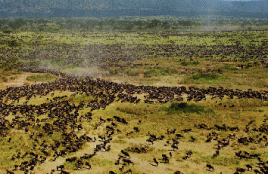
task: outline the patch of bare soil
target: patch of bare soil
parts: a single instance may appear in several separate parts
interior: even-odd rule
[[[28,83],[28,84],[37,83],[35,84],[41,83],[45,83],[43,82],[32,82],[27,80],[27,77],[34,75],[36,75],[40,73],[24,73],[17,75],[16,79],[12,80],[10,78],[8,82],[4,82],[0,83],[0,89],[4,89],[8,87],[17,87],[22,86]]]

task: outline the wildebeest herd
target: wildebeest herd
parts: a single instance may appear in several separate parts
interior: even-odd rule
[[[21,87],[9,87],[0,91],[0,112],[1,116],[0,129],[0,135],[4,141],[11,142],[13,138],[10,134],[13,130],[23,130],[30,140],[34,142],[32,149],[24,153],[10,154],[10,160],[15,161],[18,159],[25,159],[23,162],[15,164],[14,167],[6,170],[6,174],[12,174],[18,171],[24,171],[24,174],[38,172],[37,166],[47,162],[49,157],[55,161],[58,157],[63,157],[73,152],[77,152],[82,149],[86,142],[93,142],[97,143],[92,154],[85,154],[81,156],[66,158],[66,162],[74,162],[77,170],[85,169],[90,170],[95,167],[87,161],[99,153],[109,152],[112,148],[109,144],[116,134],[124,134],[129,135],[140,130],[139,125],[143,123],[141,119],[134,128],[130,128],[128,132],[123,132],[116,127],[119,124],[127,126],[129,121],[125,118],[117,116],[105,119],[99,117],[94,129],[103,126],[106,122],[105,134],[94,137],[85,134],[78,136],[79,131],[83,130],[82,120],[89,123],[94,117],[92,111],[105,108],[114,102],[127,102],[135,104],[140,102],[153,103],[165,103],[175,101],[197,101],[206,100],[207,97],[223,99],[226,95],[229,99],[239,98],[251,98],[268,101],[268,91],[254,91],[250,89],[245,91],[211,87],[207,89],[192,87],[164,87],[146,86],[142,85],[138,86],[106,81],[89,77],[76,77],[61,72],[30,68],[24,68],[23,71],[43,73],[51,73],[61,77],[53,82],[20,86]],[[268,129],[265,118],[262,125],[258,128],[250,126],[254,121],[249,122],[245,127],[235,127],[217,124],[212,127],[210,127],[205,124],[199,124],[194,127],[197,129],[202,129],[210,132],[207,136],[206,143],[216,142],[217,148],[212,158],[216,158],[221,155],[221,150],[229,145],[233,141],[246,146],[252,143],[257,144],[264,142],[267,147],[268,145],[267,137]],[[188,128],[180,130],[172,129],[167,129],[166,134],[174,136],[172,140],[165,140],[165,135],[157,136],[149,132],[147,141],[149,145],[154,146],[154,142],[159,141],[166,141],[165,146],[170,146],[170,151],[178,151],[180,140],[194,128]],[[256,173],[268,173],[268,167],[267,162],[262,160],[260,154],[239,150],[234,155],[240,159],[257,159],[255,167],[249,164],[240,167],[236,169],[235,173],[242,173],[248,170],[254,171]],[[131,169],[125,169],[126,166],[135,165],[135,160],[131,160],[131,153],[122,149],[115,164],[119,166],[119,170],[124,173],[133,173]],[[76,95],[82,95],[93,96],[94,99],[87,101],[80,101],[78,105],[72,102],[72,98]],[[258,132],[257,137],[237,137],[236,132],[243,129],[245,133],[251,131]],[[40,105],[28,104],[30,100],[47,96],[53,97]],[[51,170],[51,174],[58,172],[65,174],[69,173],[64,165],[59,165]],[[46,140],[42,140],[42,137],[51,137],[55,133],[60,134],[62,138],[61,141],[53,139],[50,143]],[[171,152],[168,154],[162,154],[162,163],[168,163],[175,155]],[[54,97],[55,90],[61,92],[68,91],[73,93],[71,97],[64,96],[60,97]],[[219,137],[217,131],[231,131],[232,133],[225,137]],[[146,148],[136,148],[134,152],[139,153],[148,152]],[[194,154],[190,151],[184,155],[183,160],[187,160]],[[212,172],[216,171],[213,165],[208,163],[205,167]],[[89,112],[82,114],[79,111],[87,108],[91,108]],[[157,169],[159,162],[155,157],[152,160]],[[138,97],[137,94],[144,94],[144,100]],[[190,142],[196,142],[195,138],[191,136]],[[25,100],[24,104],[18,104],[21,100]],[[46,118],[37,118],[46,115]],[[179,170],[174,173],[183,173]],[[187,95],[186,99],[181,96]],[[6,118],[12,118],[11,121]],[[110,171],[111,174],[116,172]]]

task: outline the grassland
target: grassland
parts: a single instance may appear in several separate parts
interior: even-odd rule
[[[247,145],[238,142],[238,138],[245,137],[262,137],[268,133],[252,130],[267,124],[262,121],[267,118],[268,108],[268,101],[253,98],[229,99],[225,96],[221,99],[207,95],[206,99],[198,102],[187,101],[184,93],[184,103],[176,101],[164,103],[144,103],[147,93],[134,95],[142,100],[136,104],[118,101],[114,101],[104,109],[99,109],[92,111],[92,120],[81,119],[82,130],[75,130],[73,134],[79,137],[85,135],[98,138],[96,142],[90,142],[82,141],[82,148],[75,152],[69,152],[64,156],[53,161],[54,152],[50,147],[55,141],[64,142],[64,137],[61,131],[56,131],[51,135],[40,137],[37,142],[28,137],[32,133],[40,133],[44,129],[28,126],[28,134],[16,124],[8,133],[6,137],[0,135],[0,172],[14,169],[14,165],[20,165],[23,161],[32,159],[30,157],[11,159],[14,154],[30,152],[45,156],[42,151],[45,143],[48,154],[46,163],[38,163],[32,173],[49,173],[59,165],[65,165],[64,170],[74,173],[109,173],[110,169],[118,173],[123,173],[118,169],[122,166],[114,165],[122,149],[130,153],[131,159],[136,165],[126,166],[124,170],[132,169],[133,173],[173,173],[178,170],[187,174],[195,174],[209,173],[206,167],[208,163],[214,166],[216,173],[234,173],[237,167],[245,168],[245,164],[250,164],[256,169],[256,158],[241,159],[234,154],[239,150],[247,151],[251,154],[259,154],[263,161],[268,161],[266,149],[267,140]],[[18,32],[9,34],[1,32],[1,89],[13,86],[31,85],[37,83],[47,83],[62,78],[49,73],[44,74],[19,71],[17,67],[11,65],[32,67],[55,70],[79,76],[89,75],[109,81],[138,85],[167,86],[180,86],[204,88],[213,87],[246,91],[250,88],[254,91],[267,91],[268,83],[268,64],[267,59],[268,31],[209,32],[136,32],[86,32],[80,33]],[[92,169],[83,168],[76,170],[77,162],[67,162],[65,158],[78,157],[93,153],[93,149],[100,143],[98,136],[105,135],[105,127],[111,123],[105,122],[95,130],[95,125],[102,119],[112,118],[118,116],[126,119],[128,125],[117,123],[117,127],[122,133],[116,132],[113,136],[113,140],[109,143],[111,150],[107,152],[98,152],[96,156],[82,161],[91,163]],[[44,103],[56,102],[52,98],[65,96],[61,101],[68,100],[77,106],[81,101],[87,102],[96,98],[99,102],[102,98],[87,93],[79,93],[75,95],[72,90],[56,90],[45,95],[39,95],[29,100],[27,105],[33,105],[40,106]],[[217,139],[209,143],[204,142],[212,132],[216,132],[219,140],[226,139],[229,134],[235,133],[236,137],[230,140],[230,145],[221,149],[218,157],[212,158],[217,148]],[[184,136],[179,142],[178,149],[174,151],[166,142],[175,138],[175,134],[167,134],[167,129],[175,129]],[[158,140],[152,145],[145,140],[149,138],[148,131],[158,137],[165,135],[164,140]],[[1,98],[6,104],[25,105],[26,97],[21,98],[19,102],[8,100],[5,95]],[[215,129],[214,124],[230,127],[239,127],[239,131],[222,131]],[[168,154],[170,151],[173,155],[168,164],[162,162],[162,154]],[[17,114],[10,114],[5,117],[1,111],[1,118],[8,120],[11,124]],[[37,119],[48,118],[48,113],[38,115],[34,113],[34,120],[31,124],[35,123]],[[91,107],[85,107],[77,112],[80,116],[90,112]],[[56,119],[49,119],[39,123],[43,126],[53,123]],[[136,153],[135,148],[147,147],[146,153]],[[206,124],[212,130],[199,129],[198,124]],[[19,121],[27,121],[27,116],[20,114]],[[192,156],[184,161],[185,154],[191,150]],[[249,130],[245,132],[246,125],[253,120]],[[160,162],[158,166],[154,166],[153,157]],[[182,129],[193,129],[188,133],[183,133]],[[57,151],[66,149],[62,143]],[[140,131],[135,133],[133,127],[138,127]],[[96,87],[89,85],[94,92]],[[72,131],[69,125],[66,131]],[[15,173],[24,173],[18,169]],[[134,132],[127,136],[128,131]]]

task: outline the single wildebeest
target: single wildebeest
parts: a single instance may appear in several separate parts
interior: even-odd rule
[[[206,167],[210,168],[208,169],[214,171],[214,167],[212,165],[208,164],[207,163]]]

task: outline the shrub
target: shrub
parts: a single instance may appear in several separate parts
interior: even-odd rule
[[[191,76],[191,79],[198,80],[202,79],[209,80],[217,80],[222,76],[220,76],[216,74],[212,74],[208,73],[209,74],[199,74]]]
[[[211,73],[201,73],[199,74],[193,75],[188,78],[188,80],[193,80],[199,82],[205,83],[209,83],[218,81],[222,81],[226,79],[226,78],[223,77],[217,74]]]
[[[20,44],[17,40],[13,39],[9,41],[8,40],[8,44],[11,48],[12,47],[20,46]]]
[[[27,77],[27,80],[30,81],[49,81],[57,79],[56,78],[56,76],[51,74],[44,74],[40,75],[34,75]]]
[[[224,68],[224,69],[229,70],[239,70],[237,68],[229,65],[225,65]]]
[[[163,109],[169,113],[196,113],[200,114],[201,113],[211,113],[214,111],[211,109],[205,109],[205,106],[203,106],[192,104],[188,105],[187,103],[183,102],[179,103],[173,103],[168,107],[167,107]]]
[[[180,64],[183,66],[195,66],[199,64],[200,63],[195,61],[193,62],[181,62]]]
[[[8,80],[6,76],[2,76],[1,79],[3,82],[7,82]]]
[[[108,70],[111,75],[115,75],[119,73],[117,72],[119,72],[117,68],[111,67],[109,68],[108,69]]]
[[[170,75],[174,73],[175,73],[179,72],[177,70],[168,68],[164,69],[160,67],[155,67],[151,68],[151,67],[144,72],[144,77],[160,76],[166,75]]]
[[[131,70],[127,71],[127,75],[132,76],[138,76],[140,74],[144,72],[138,69],[129,69]]]

